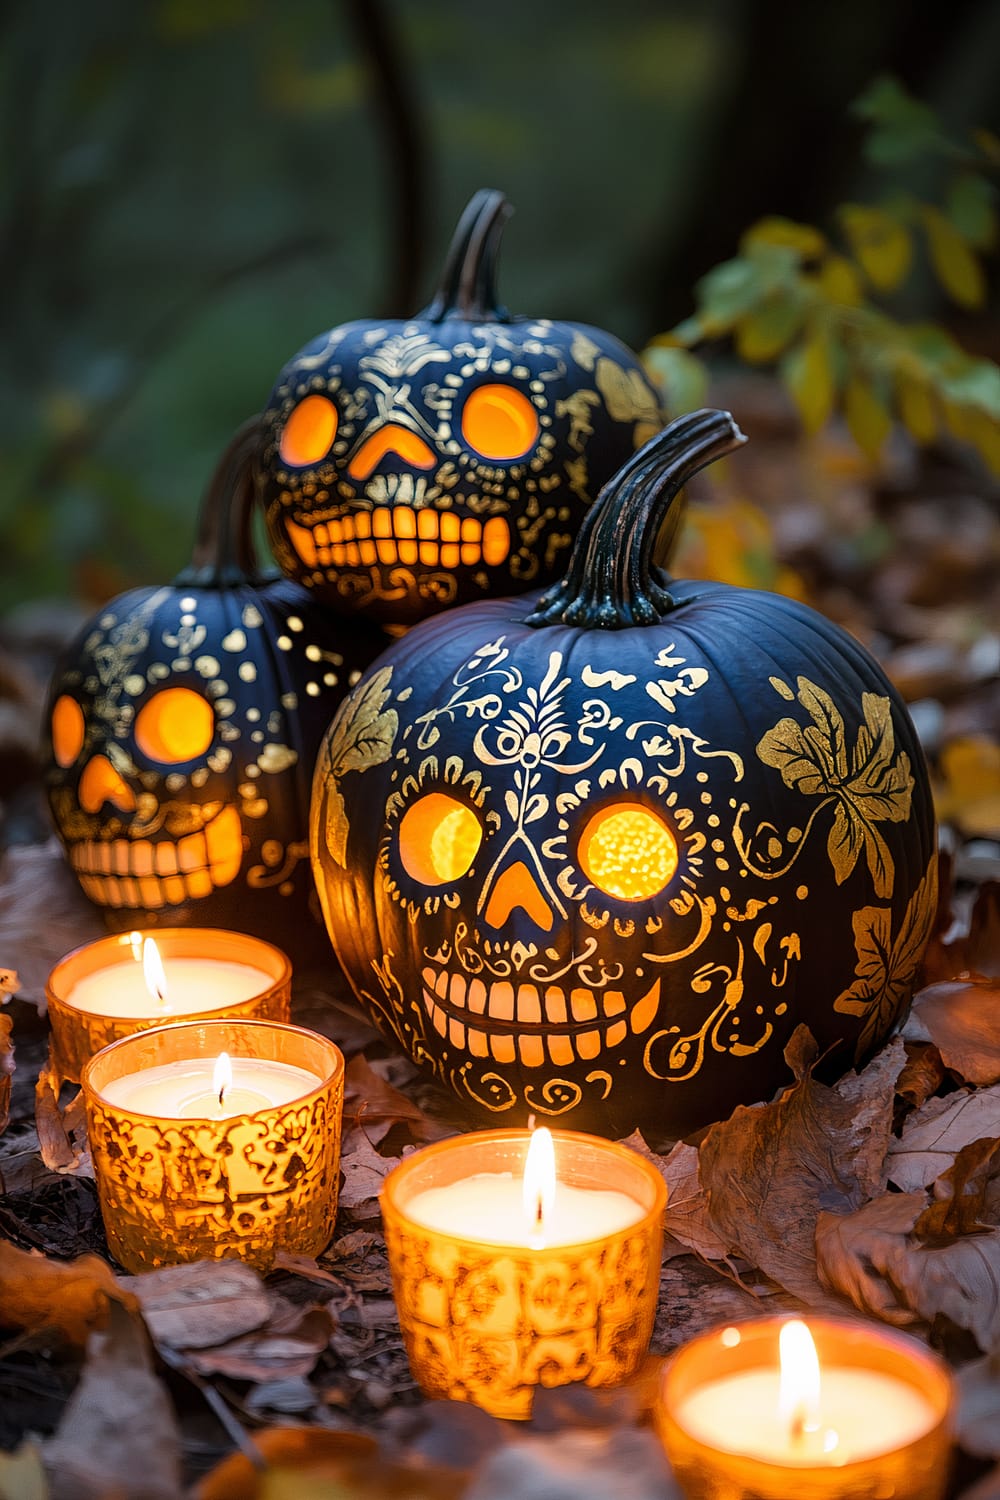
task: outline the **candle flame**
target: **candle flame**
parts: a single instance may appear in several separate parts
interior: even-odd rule
[[[554,1204],[556,1181],[554,1146],[551,1133],[545,1126],[532,1131],[524,1169],[523,1186],[523,1202],[525,1216],[536,1233],[541,1234],[547,1216],[551,1215]]]
[[[779,1336],[780,1379],[779,1384],[779,1412],[783,1420],[788,1421],[792,1442],[800,1441],[805,1433],[819,1431],[820,1381],[820,1367],[814,1341],[805,1323],[800,1320],[790,1320],[782,1325]]]
[[[145,983],[152,998],[162,1005],[167,1001],[167,984],[164,969],[157,945],[152,938],[146,938],[142,946],[142,960]]]
[[[233,1078],[231,1061],[227,1052],[223,1051],[217,1057],[213,1072],[213,1092],[217,1094],[220,1108],[223,1104],[225,1091],[232,1086]]]

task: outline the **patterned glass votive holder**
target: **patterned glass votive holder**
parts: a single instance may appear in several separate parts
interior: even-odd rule
[[[816,1354],[809,1402],[798,1395],[807,1390],[809,1377],[793,1370],[790,1405],[781,1388],[779,1338],[790,1317],[771,1316],[709,1331],[684,1345],[666,1363],[653,1417],[679,1485],[691,1500],[885,1500],[942,1500],[947,1488],[954,1403],[953,1381],[945,1363],[916,1340],[875,1324],[816,1316],[804,1320]]]
[[[139,1031],[213,1015],[284,1022],[289,1020],[292,966],[286,954],[270,943],[251,935],[210,928],[162,928],[148,933],[139,931],[100,938],[69,953],[51,970],[46,989],[52,1037],[52,1063],[62,1079],[78,1083],[86,1061],[110,1043]],[[144,976],[143,951],[146,938],[154,939],[166,978],[163,1000],[150,992]]]
[[[538,1233],[516,1205],[510,1210],[490,1182],[520,1191],[531,1132],[511,1129],[476,1132],[438,1142],[406,1157],[385,1179],[381,1194],[382,1217],[401,1329],[413,1374],[427,1396],[469,1401],[502,1418],[529,1418],[536,1385],[556,1386],[582,1380],[597,1387],[619,1384],[636,1370],[647,1352],[657,1304],[666,1188],[660,1172],[628,1146],[573,1132],[553,1132],[557,1181],[579,1191],[584,1217],[562,1215],[558,1198]],[[453,1197],[457,1227],[429,1227],[422,1221],[424,1195],[439,1189]],[[485,1229],[463,1210],[464,1199],[474,1191],[489,1205]],[[604,1230],[605,1198],[621,1198],[632,1221],[617,1228],[609,1212]],[[596,1214],[585,1209],[590,1196],[599,1204]]]
[[[193,1260],[235,1258],[267,1270],[279,1249],[314,1257],[332,1237],[337,1203],[345,1061],[335,1044],[306,1028],[260,1021],[220,1020],[179,1024],[136,1033],[102,1050],[84,1066],[82,1076],[89,1141],[109,1250],[126,1270],[134,1273]],[[231,1063],[231,1082],[220,1084],[220,1053]]]

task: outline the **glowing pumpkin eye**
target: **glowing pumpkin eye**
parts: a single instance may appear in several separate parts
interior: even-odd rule
[[[484,458],[497,460],[519,458],[533,447],[538,437],[539,427],[537,415],[530,401],[520,391],[498,384],[478,386],[469,395],[462,414],[461,429],[465,441]]]
[[[335,439],[338,423],[337,409],[328,398],[315,394],[306,397],[291,412],[284,426],[279,445],[281,460],[290,466],[299,467],[318,462],[327,455]]]
[[[633,803],[602,810],[590,820],[581,839],[578,851],[580,862],[589,880],[607,895],[626,901],[647,899],[662,890],[672,878],[679,864],[675,837],[662,821],[646,808]]]
[[[477,817],[467,805],[441,793],[430,793],[411,806],[404,815],[400,825],[399,838],[400,855],[404,868],[413,879],[427,885],[438,885],[455,881],[469,870],[481,843],[482,829]]]
[[[64,694],[57,700],[53,707],[51,719],[51,734],[54,757],[60,767],[67,768],[75,761],[83,746],[85,737],[85,724],[83,712],[76,700]]]
[[[178,687],[162,689],[143,706],[138,715],[135,726],[135,738],[138,748],[149,758],[166,763],[182,763],[203,755],[214,739],[214,712],[209,702],[191,689]]]

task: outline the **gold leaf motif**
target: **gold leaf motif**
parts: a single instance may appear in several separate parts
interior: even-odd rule
[[[395,710],[384,708],[390,696],[389,684],[393,671],[392,666],[383,668],[356,689],[345,701],[333,722],[324,757],[326,772],[326,841],[331,857],[346,869],[346,853],[349,830],[349,822],[338,782],[348,771],[362,771],[386,761],[390,756],[398,729],[398,716]]]
[[[909,995],[920,959],[930,931],[937,902],[937,859],[933,855],[924,877],[908,904],[894,943],[891,934],[891,908],[868,906],[853,915],[853,927],[857,959],[854,983],[837,998],[834,1007],[838,1012],[863,1017],[864,1023],[857,1044],[855,1060],[877,1047],[885,1037]]]
[[[604,399],[607,410],[613,420],[624,422],[636,422],[643,421],[660,426],[660,416],[655,400],[641,373],[637,369],[626,370],[605,355],[597,361],[595,372],[595,384]]]
[[[584,369],[591,372],[594,368],[595,359],[599,352],[599,346],[577,329],[574,333],[570,351],[572,358]]]
[[[863,850],[877,897],[891,896],[894,872],[893,858],[876,824],[883,821],[902,822],[909,818],[913,783],[908,754],[895,754],[890,699],[873,693],[862,694],[863,721],[853,751],[848,759],[844,720],[829,694],[805,678],[798,677],[798,700],[811,716],[812,723],[804,728],[791,718],[785,718],[765,734],[756,748],[759,760],[779,771],[786,786],[808,796],[819,796],[837,802],[828,841],[828,854],[839,885],[849,878]]]

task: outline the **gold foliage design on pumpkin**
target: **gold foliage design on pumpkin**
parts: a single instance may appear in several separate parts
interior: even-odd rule
[[[813,721],[804,727],[787,716],[764,735],[756,748],[759,760],[779,771],[785,784],[805,796],[823,798],[811,815],[807,831],[820,811],[833,804],[834,816],[826,848],[839,885],[851,875],[863,851],[877,897],[888,898],[893,892],[894,860],[877,825],[880,821],[905,822],[909,817],[914,782],[907,753],[895,753],[890,698],[867,692],[861,696],[863,718],[853,750],[849,753],[843,716],[828,693],[801,675],[797,680],[799,702]],[[803,835],[792,861],[806,842]]]
[[[911,990],[923,950],[931,929],[937,902],[937,859],[935,855],[907,907],[897,933],[893,936],[891,929],[892,908],[868,906],[853,914],[853,926],[857,961],[855,982],[836,999],[835,1010],[861,1017],[865,1021],[857,1042],[856,1057],[861,1057],[882,1043]]]
[[[389,682],[392,674],[392,667],[381,669],[351,694],[337,720],[334,732],[324,743],[316,773],[317,784],[326,784],[325,838],[328,850],[338,864],[345,865],[349,827],[343,800],[338,785],[341,778],[350,771],[361,771],[386,760],[390,756],[398,727],[398,716],[395,710],[384,707],[390,696]]]

